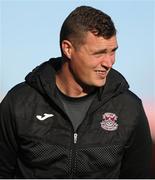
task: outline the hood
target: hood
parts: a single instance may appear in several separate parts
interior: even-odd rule
[[[48,96],[52,99],[54,99],[56,100],[56,95],[55,90],[56,86],[55,79],[55,75],[56,71],[60,69],[62,64],[61,57],[57,58],[52,58],[49,60],[36,67],[33,71],[28,74],[25,79],[27,84],[28,84],[35,89],[40,93],[45,96],[49,95]],[[107,79],[106,83],[104,87],[99,88],[98,96],[100,101],[103,99],[108,99],[111,97],[116,96],[121,93],[127,90],[128,90],[129,86],[127,82],[123,76],[120,73],[113,69],[111,69],[107,77]]]
[[[125,90],[126,92],[129,88],[129,84],[128,83],[121,73],[120,73],[114,69],[112,68],[109,73],[107,77],[107,78],[104,90],[101,93],[101,97],[109,95],[107,96],[116,96],[124,92]]]
[[[49,92],[53,94],[56,86],[55,81],[55,74],[57,70],[61,67],[61,58],[51,58],[50,60],[46,61],[38,66],[29,73],[25,78],[26,83],[43,95],[45,95],[49,94]]]

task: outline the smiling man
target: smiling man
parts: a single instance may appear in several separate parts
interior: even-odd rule
[[[83,86],[89,87],[86,89],[88,90],[94,88],[103,86],[105,84],[107,75],[115,61],[115,52],[117,48],[117,42],[115,34],[111,37],[107,39],[101,36],[98,36],[92,32],[88,31],[89,32],[85,32],[83,43],[79,46],[81,47],[76,47],[75,43],[71,41],[67,40],[63,40],[62,43],[62,48],[64,56],[64,64],[61,69],[60,71],[61,72],[56,75],[57,79],[57,83],[58,87],[61,86],[60,89],[67,95],[72,96],[79,97],[87,94],[87,92],[82,91],[84,90]],[[71,94],[66,94],[68,93],[64,91],[68,91],[71,87]],[[76,91],[77,90],[74,95],[73,87]],[[65,87],[67,87],[67,90],[66,89]]]
[[[67,178],[98,178],[103,179],[124,178],[150,178],[151,144],[151,139],[149,125],[140,99],[129,90],[129,85],[123,76],[117,71],[112,68],[115,61],[115,54],[118,47],[115,27],[113,22],[109,16],[101,11],[91,7],[85,6],[81,6],[72,11],[63,23],[60,34],[60,45],[62,56],[58,58],[53,58],[40,65],[27,75],[24,82],[19,84],[10,90],[0,105],[0,178]]]

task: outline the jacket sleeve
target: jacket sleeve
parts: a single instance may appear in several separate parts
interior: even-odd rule
[[[0,105],[0,178],[13,178],[15,173],[16,162],[17,156],[17,145],[16,130],[13,110],[12,101],[9,93],[3,100]]]
[[[148,121],[143,108],[142,104],[140,104],[140,109],[138,117],[138,122],[135,129],[129,141],[129,144],[126,146],[124,156],[122,160],[122,164],[120,174],[120,178],[127,179],[127,178],[130,179],[130,178],[135,179],[149,179],[151,175],[150,169],[151,169],[152,148],[152,143],[150,131]]]

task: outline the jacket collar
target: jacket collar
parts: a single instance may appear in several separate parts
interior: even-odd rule
[[[35,89],[45,96],[49,96],[52,100],[57,101],[56,92],[55,87],[56,89],[55,75],[57,70],[61,69],[62,59],[61,57],[58,58],[52,58],[49,60],[36,67],[33,71],[28,74],[25,79],[27,84],[28,84]],[[123,76],[117,71],[113,69],[111,69],[107,77],[106,83],[105,86],[98,89],[98,100],[101,101],[106,100],[123,92],[127,90],[128,90],[129,86],[127,82]]]

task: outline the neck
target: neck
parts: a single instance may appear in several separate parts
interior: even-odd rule
[[[62,69],[58,71],[56,75],[56,84],[60,91],[64,94],[70,97],[80,97],[85,96],[89,94],[95,90],[95,88],[94,87],[90,87],[83,85],[82,85],[76,81],[74,77],[70,71],[69,70],[67,61],[66,63],[65,61],[61,68]]]

